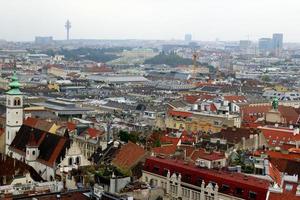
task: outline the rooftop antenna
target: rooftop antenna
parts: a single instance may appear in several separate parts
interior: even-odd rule
[[[67,31],[67,39],[69,42],[70,37],[69,39],[69,35],[71,27],[71,23],[68,19],[65,24],[65,28]]]

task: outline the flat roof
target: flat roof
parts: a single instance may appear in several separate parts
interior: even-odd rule
[[[82,112],[91,111],[91,109],[87,108],[78,107],[74,104],[68,102],[56,101],[45,101],[47,102],[33,103],[33,105],[37,106],[41,106],[47,108],[45,109],[50,109],[52,110],[65,112],[69,111],[73,111],[73,112],[77,111]]]

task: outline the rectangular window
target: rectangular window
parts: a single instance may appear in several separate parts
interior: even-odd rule
[[[159,167],[158,166],[154,166],[153,169],[153,170],[155,173],[159,173]]]
[[[189,183],[191,183],[192,176],[188,174],[187,174],[183,177],[183,181]]]
[[[256,199],[257,195],[255,192],[250,191],[249,194],[249,199],[254,200]]]
[[[167,176],[168,171],[169,170],[164,168],[163,173],[162,175],[165,176]]]
[[[197,178],[196,183],[197,186],[201,186],[202,182],[202,179],[201,178]]]
[[[235,192],[236,194],[241,196],[242,194],[243,196],[243,189],[241,188],[236,188]]]
[[[228,192],[229,190],[229,186],[225,184],[224,183],[220,189],[220,192]]]

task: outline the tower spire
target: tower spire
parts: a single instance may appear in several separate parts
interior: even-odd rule
[[[14,68],[13,77],[12,75],[11,80],[9,84],[10,89],[7,91],[7,95],[8,94],[18,95],[21,94],[20,88],[21,84],[19,82],[16,72],[16,65],[14,64],[15,65]]]
[[[71,23],[68,19],[65,24],[65,27],[67,31],[67,40],[71,39],[70,38],[69,36],[71,27]]]

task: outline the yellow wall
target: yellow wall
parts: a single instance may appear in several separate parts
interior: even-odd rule
[[[49,128],[49,132],[55,134],[58,128],[60,128],[60,126],[59,126],[54,123],[50,129]]]

